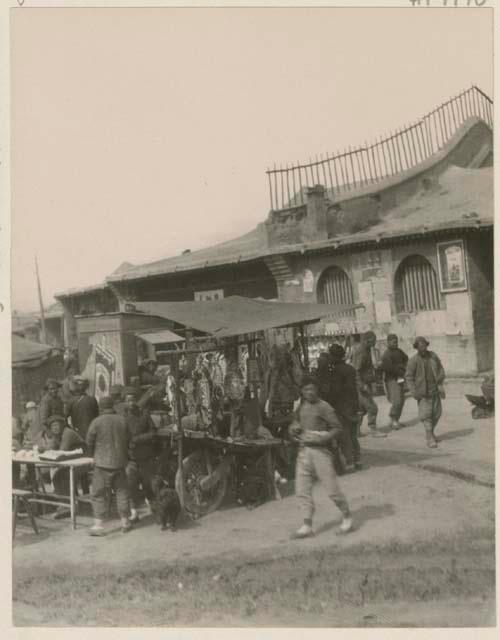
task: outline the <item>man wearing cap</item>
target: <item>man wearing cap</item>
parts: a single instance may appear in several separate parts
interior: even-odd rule
[[[46,427],[48,418],[53,415],[64,415],[64,404],[62,399],[60,396],[60,389],[62,385],[56,380],[52,378],[47,379],[44,389],[46,392],[40,401],[39,412],[39,416],[40,428],[42,429]]]
[[[418,351],[408,362],[406,373],[406,379],[411,395],[417,400],[419,417],[425,429],[427,446],[436,449],[438,440],[435,436],[435,429],[442,413],[442,406],[441,399],[445,398],[444,386],[445,372],[439,357],[433,352],[428,350],[429,343],[425,337],[420,336],[415,339],[413,346]]]
[[[86,393],[89,383],[87,379],[79,375],[73,377],[72,382],[73,391],[71,396],[67,401],[65,405],[65,415],[70,418],[72,426],[85,438],[89,427],[93,419],[99,415],[99,409],[95,397],[91,396]]]
[[[390,412],[391,426],[392,430],[397,430],[401,427],[400,420],[405,402],[404,383],[408,357],[405,352],[400,349],[398,345],[398,337],[394,334],[389,334],[387,338],[387,348],[382,357],[381,368],[384,374],[384,379],[387,396],[391,406]]]
[[[92,536],[101,536],[105,533],[103,522],[107,512],[107,491],[113,490],[116,496],[118,512],[121,520],[122,532],[127,533],[131,528],[129,517],[129,498],[126,468],[128,458],[129,436],[127,427],[124,417],[115,413],[112,399],[106,395],[99,400],[100,415],[93,420],[88,430],[86,440],[89,454],[94,458],[94,466],[92,482],[92,504],[94,515],[94,524],[90,531]]]
[[[312,526],[315,507],[312,493],[314,485],[318,480],[323,484],[330,498],[341,512],[343,517],[338,533],[348,533],[352,528],[352,519],[348,503],[338,484],[333,462],[332,447],[335,447],[335,436],[339,434],[342,428],[333,408],[319,397],[317,379],[310,376],[304,376],[301,383],[302,400],[289,430],[290,437],[300,445],[296,465],[296,494],[300,501],[303,514],[303,524],[291,537],[304,538],[314,535]]]
[[[156,360],[150,359],[144,362],[139,368],[140,384],[143,386],[156,385],[161,382],[160,378],[155,374],[158,368],[158,364]]]
[[[376,344],[376,336],[373,331],[369,331],[362,335],[361,342],[353,347],[352,364],[356,372],[356,378],[358,390],[360,410],[360,418],[358,425],[360,426],[364,415],[368,415],[368,424],[372,437],[386,437],[386,434],[377,430],[376,424],[378,408],[373,398],[372,385],[375,381],[375,369],[372,358],[372,350]]]
[[[156,428],[148,412],[139,407],[137,399],[138,390],[132,387],[124,389],[124,395],[126,407],[123,415],[125,420],[130,438],[129,447],[129,459],[126,470],[131,502],[131,521],[136,523],[139,519],[137,511],[140,505],[139,485],[141,485],[145,496],[151,506],[154,501],[154,494],[151,483],[156,471],[157,448],[156,443]]]
[[[21,429],[23,434],[23,442],[24,446],[30,446],[34,441],[42,429],[39,418],[39,414],[36,402],[30,401],[25,404],[26,412],[23,417]]]
[[[361,469],[361,455],[358,437],[359,409],[359,401],[356,380],[356,372],[354,368],[345,362],[345,350],[340,344],[332,344],[329,350],[332,365],[331,384],[331,403],[343,427],[343,433],[340,443],[346,459],[347,468]]]
[[[125,408],[126,406],[123,398],[124,386],[120,384],[115,384],[110,387],[110,396],[113,402],[114,408],[116,413],[122,415],[124,414]]]

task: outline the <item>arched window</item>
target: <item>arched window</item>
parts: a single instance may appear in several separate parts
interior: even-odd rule
[[[395,278],[395,288],[396,306],[398,312],[415,312],[425,310],[435,310],[440,308],[440,296],[437,275],[429,261],[420,255],[413,255],[404,259],[398,267]]]
[[[327,269],[322,275],[318,283],[318,300],[320,303],[336,305],[354,305],[353,289],[349,277],[341,268],[335,266]]]

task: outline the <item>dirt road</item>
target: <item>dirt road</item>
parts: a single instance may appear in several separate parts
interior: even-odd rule
[[[340,516],[321,489],[317,489],[316,537],[303,541],[291,541],[289,535],[299,523],[300,516],[294,496],[266,504],[252,511],[232,506],[190,524],[175,533],[163,532],[146,516],[129,535],[122,535],[117,528],[102,539],[88,537],[89,518],[82,520],[83,526],[73,533],[66,522],[43,521],[41,537],[23,531],[16,539],[13,550],[14,581],[18,584],[50,576],[115,576],[138,570],[145,574],[170,566],[201,566],[206,562],[214,566],[293,557],[301,554],[327,552],[339,558],[362,549],[367,563],[370,549],[385,548],[384,553],[396,553],[401,546],[406,548],[432,546],[438,540],[445,541],[450,550],[458,539],[462,548],[478,549],[486,565],[494,567],[493,542],[495,529],[494,500],[493,420],[471,421],[469,404],[459,395],[450,394],[439,433],[443,440],[438,450],[426,449],[421,425],[417,424],[414,403],[408,405],[403,419],[410,425],[384,439],[362,438],[363,456],[368,467],[361,472],[341,477],[341,482],[354,514],[355,531],[347,536],[337,536],[335,532]],[[382,416],[388,410],[384,402],[379,401]],[[463,471],[464,480],[448,474]],[[18,611],[30,616],[21,606]]]

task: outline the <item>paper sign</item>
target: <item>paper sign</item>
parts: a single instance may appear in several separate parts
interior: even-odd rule
[[[366,306],[370,305],[373,301],[373,293],[371,281],[366,282],[361,282],[358,284],[359,302]]]
[[[375,309],[376,319],[378,323],[391,323],[391,308],[389,300],[381,300],[379,301],[375,301]]]
[[[314,276],[311,270],[305,270],[303,276],[303,291],[306,293],[313,293],[314,289]]]

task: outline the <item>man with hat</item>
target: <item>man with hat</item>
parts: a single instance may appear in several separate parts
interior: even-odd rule
[[[436,448],[438,440],[435,436],[435,429],[442,413],[442,406],[441,399],[445,398],[444,386],[445,372],[439,357],[433,352],[428,350],[429,342],[425,337],[420,336],[415,339],[413,346],[418,351],[408,362],[406,370],[406,379],[411,395],[417,400],[419,417],[425,428],[427,447]]]
[[[158,368],[158,364],[156,360],[152,359],[147,359],[139,368],[140,384],[143,386],[156,385],[161,382],[160,378],[156,374]]]
[[[102,536],[105,532],[103,521],[107,512],[107,492],[113,490],[116,496],[118,512],[121,520],[122,532],[127,533],[131,528],[129,517],[129,498],[126,468],[128,457],[129,435],[124,417],[116,414],[111,397],[105,396],[100,399],[99,403],[100,415],[93,420],[87,432],[87,440],[88,452],[94,459],[94,465],[92,483],[92,504],[94,515],[94,524],[90,531],[92,536]]]
[[[356,380],[356,372],[354,368],[345,362],[345,349],[339,344],[332,344],[329,351],[332,366],[331,371],[331,403],[343,427],[340,443],[347,465],[347,469],[361,469],[361,455],[358,437],[359,411],[359,401]]]
[[[387,348],[382,357],[381,368],[384,374],[384,379],[387,397],[391,405],[390,413],[391,427],[393,430],[397,430],[401,427],[400,420],[404,405],[405,397],[404,382],[408,357],[405,352],[400,349],[398,345],[398,337],[394,334],[389,334],[387,338]]]
[[[89,380],[79,375],[72,377],[72,393],[65,405],[65,415],[71,419],[72,426],[85,438],[89,427],[93,419],[99,415],[99,409],[95,397],[88,395],[86,391],[89,385]]]
[[[335,438],[341,430],[341,425],[333,408],[319,397],[317,378],[310,376],[304,376],[301,382],[302,399],[294,420],[288,429],[292,439],[300,445],[296,465],[296,494],[300,502],[303,515],[303,524],[291,537],[296,538],[305,538],[313,535],[313,517],[315,510],[313,495],[313,488],[317,481],[322,483],[330,498],[342,514],[343,518],[338,533],[346,533],[352,530],[352,518],[348,503],[338,484],[333,461],[332,447],[336,447]]]
[[[41,399],[39,407],[39,421],[41,430],[47,426],[47,419],[53,415],[64,415],[64,404],[60,394],[61,383],[52,378],[48,378],[44,387],[46,392]]]
[[[120,384],[115,384],[110,387],[110,396],[113,402],[115,411],[118,414],[123,415],[126,406],[123,398],[124,386]]]
[[[370,434],[374,437],[386,437],[386,434],[377,430],[376,423],[378,411],[378,407],[373,398],[372,385],[375,381],[375,369],[372,357],[372,350],[376,344],[376,336],[373,331],[369,331],[362,335],[361,342],[353,347],[352,364],[356,372],[356,376],[361,416],[358,425],[360,426],[364,415],[368,415],[368,425],[370,430]]]
[[[23,435],[23,442],[24,446],[28,446],[32,444],[40,432],[42,428],[40,424],[38,408],[35,402],[31,401],[28,401],[25,406],[26,411],[22,419],[22,424],[21,428]]]
[[[151,483],[156,472],[157,447],[156,442],[156,428],[152,419],[148,412],[140,407],[137,400],[139,391],[133,387],[129,387],[124,390],[125,408],[123,415],[125,420],[130,438],[129,447],[129,459],[126,470],[131,501],[131,522],[137,522],[139,518],[137,511],[140,505],[139,485],[141,485],[145,496],[151,506],[154,500],[154,494]]]

